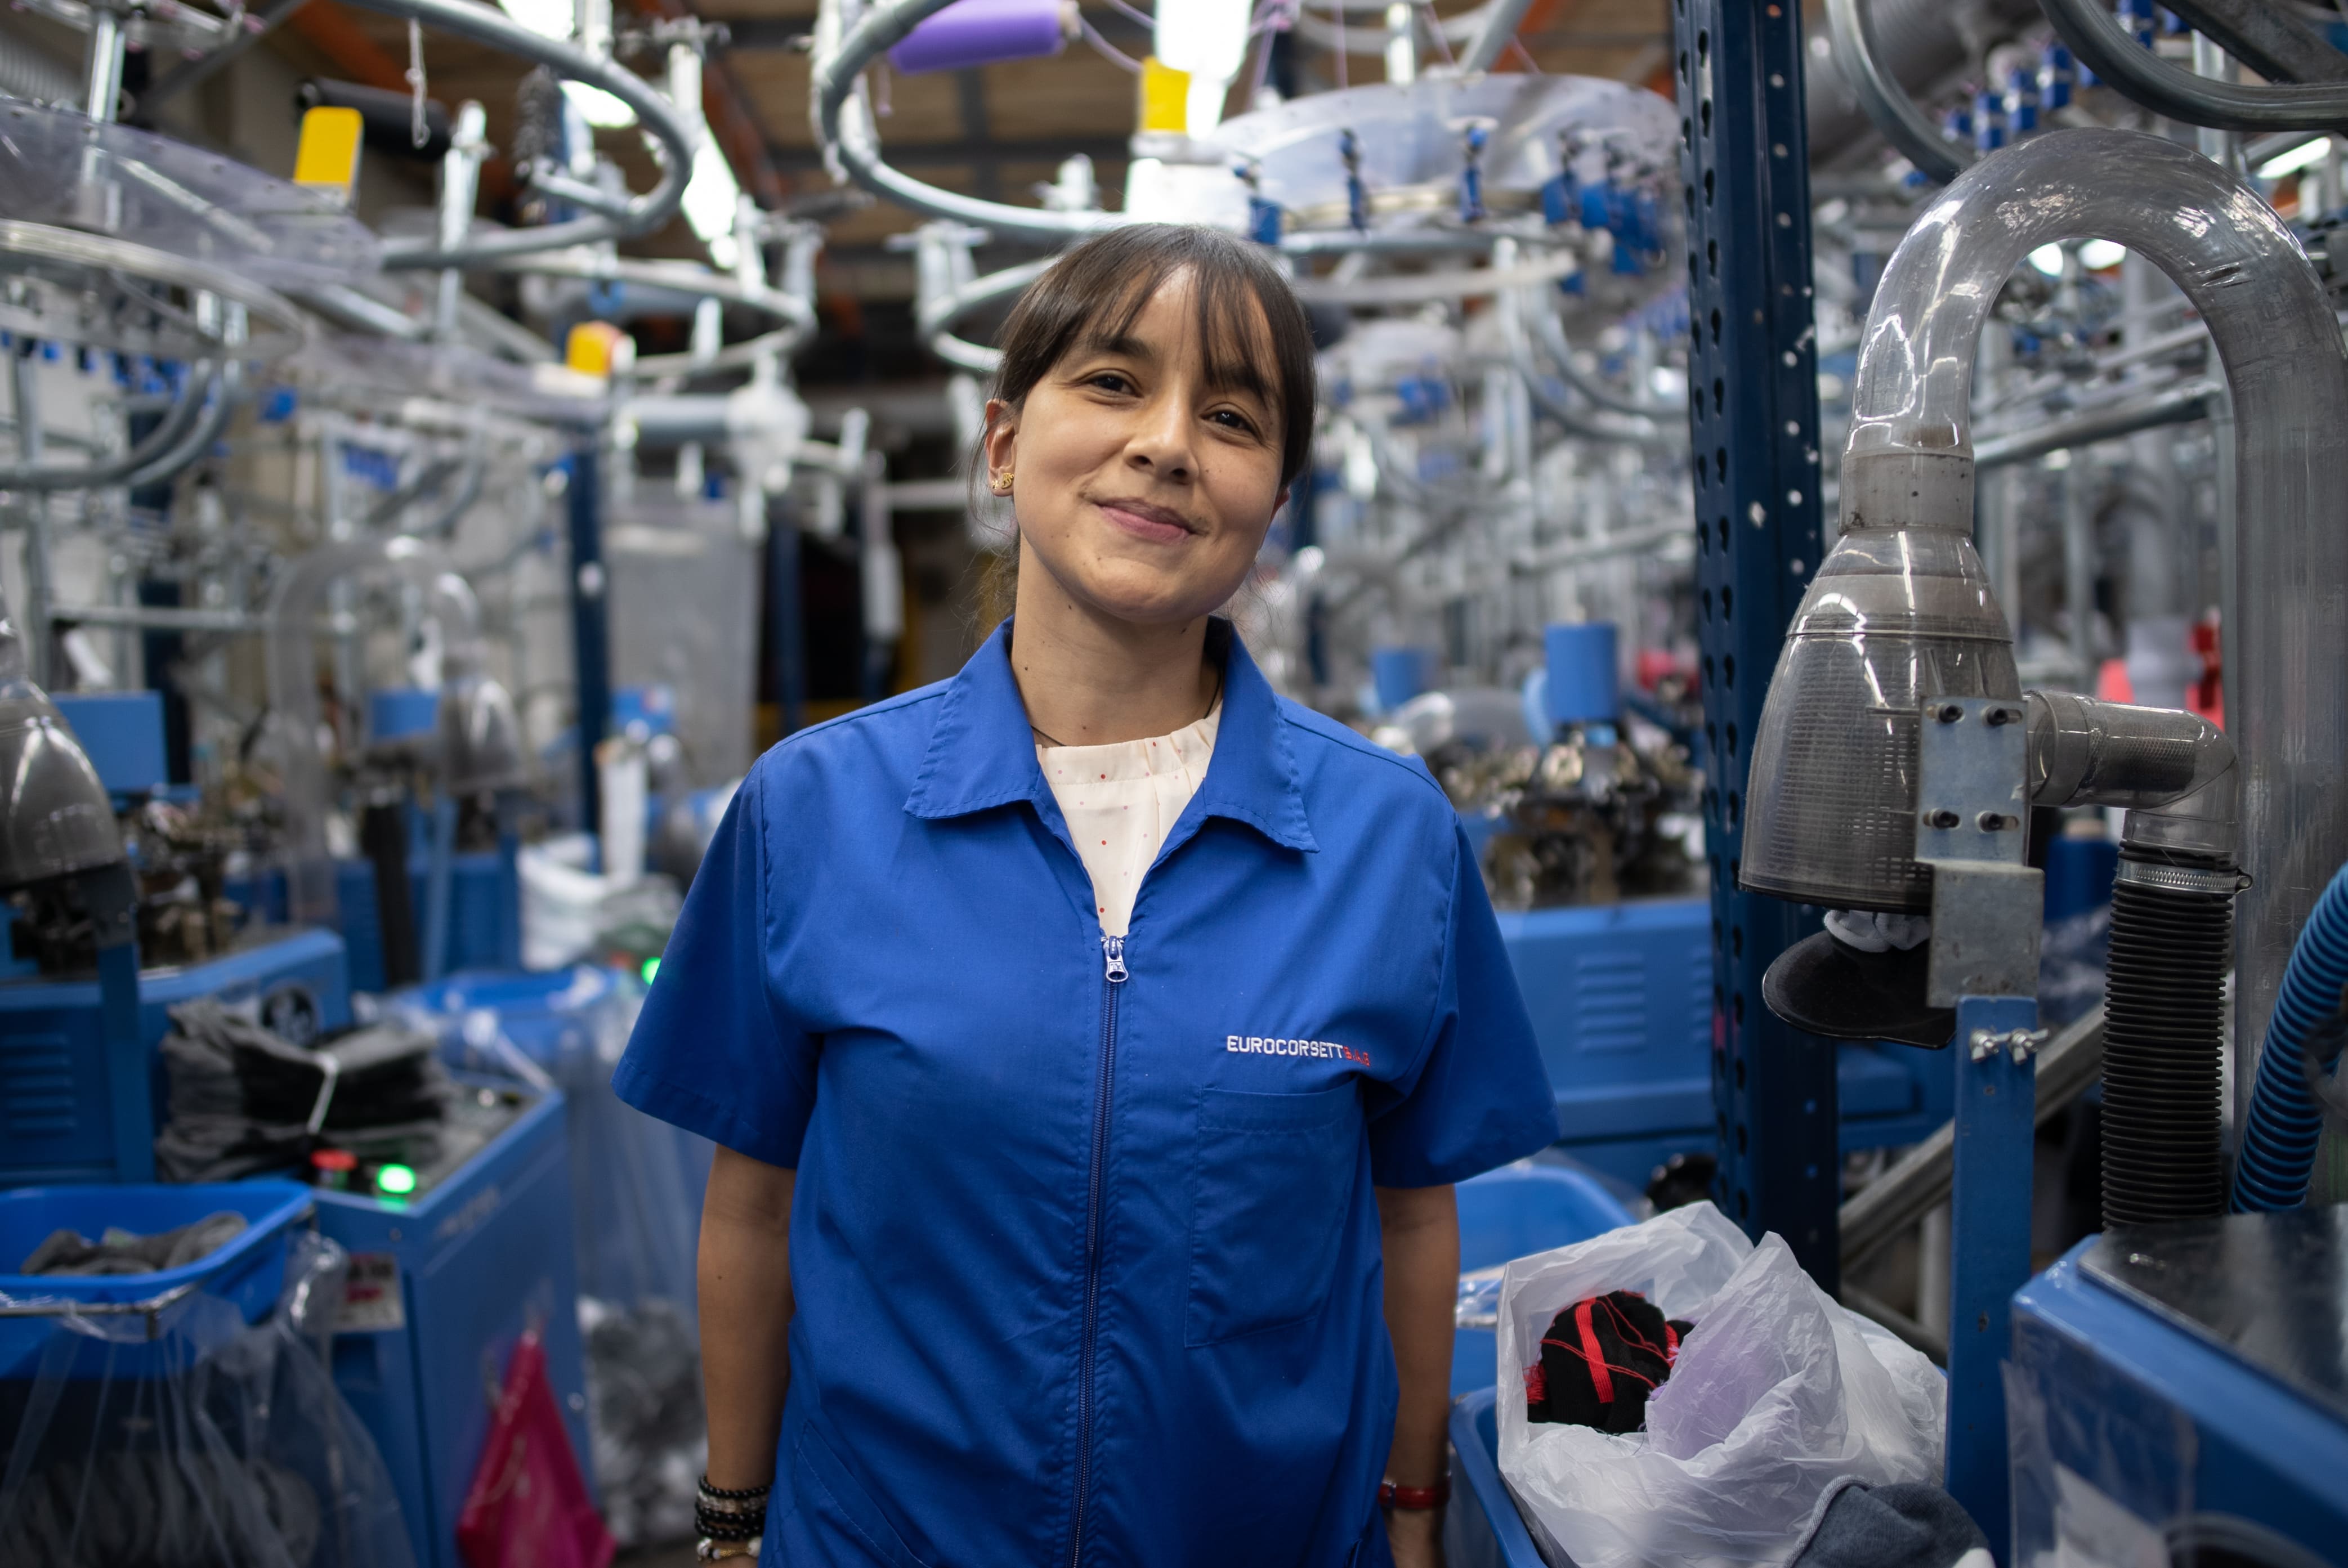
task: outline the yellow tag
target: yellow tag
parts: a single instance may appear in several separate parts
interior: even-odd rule
[[[360,111],[355,108],[320,106],[307,109],[302,119],[294,177],[294,183],[313,189],[335,190],[348,199],[355,185],[364,126]]]
[[[617,326],[604,322],[586,322],[572,328],[566,342],[565,361],[568,369],[599,378],[608,378],[612,373],[615,348],[623,334]]]
[[[1181,133],[1187,131],[1189,95],[1192,74],[1162,65],[1154,56],[1145,58],[1139,79],[1139,131]]]

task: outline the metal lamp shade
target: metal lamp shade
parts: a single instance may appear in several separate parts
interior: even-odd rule
[[[120,863],[126,856],[109,795],[69,726],[39,687],[22,678],[0,683],[0,889],[11,889],[60,876]]]
[[[1879,528],[1849,531],[1835,545],[1801,602],[1773,674],[1747,781],[1740,881],[1747,889],[1832,907],[1923,913],[1931,909],[1931,873],[1912,859],[1916,821],[1919,702],[1930,696],[2021,697],[2009,629],[1968,535],[1925,528]]]

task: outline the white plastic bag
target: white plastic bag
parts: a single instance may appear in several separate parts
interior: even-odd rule
[[[1941,1376],[1921,1353],[1838,1306],[1803,1274],[1780,1238],[1771,1234],[1757,1247],[1709,1203],[1508,1265],[1498,1307],[1498,1465],[1549,1561],[1585,1568],[1691,1568],[1787,1562],[1828,1483],[1844,1475],[1872,1484],[1941,1481],[1946,1393]],[[1694,1321],[1669,1379],[1648,1399],[1646,1431],[1619,1436],[1570,1424],[1528,1422],[1523,1372],[1538,1361],[1540,1338],[1557,1312],[1581,1299],[1617,1289],[1639,1291],[1670,1317]]]

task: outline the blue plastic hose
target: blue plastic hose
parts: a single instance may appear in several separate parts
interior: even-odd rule
[[[2348,987],[2348,867],[2343,867],[2325,890],[2300,935],[2280,989],[2261,1054],[2238,1163],[2231,1207],[2236,1214],[2296,1209],[2304,1204],[2323,1122],[2307,1079],[2305,1051],[2310,1036],[2340,1010],[2343,987]],[[2335,1040],[2321,1066],[2328,1068],[2340,1051]]]

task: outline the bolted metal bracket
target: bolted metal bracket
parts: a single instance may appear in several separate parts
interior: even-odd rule
[[[2003,1050],[2009,1053],[2013,1062],[2018,1065],[2034,1057],[2048,1040],[2050,1031],[2043,1028],[2018,1028],[2003,1031],[1977,1029],[1972,1031],[1969,1040],[1971,1059],[1976,1062],[1993,1060]]]
[[[1925,697],[1919,711],[1917,860],[1934,868],[1927,999],[1933,1007],[1954,1007],[1961,997],[2035,997],[2043,912],[2043,873],[2027,866],[2026,724],[2019,698]]]

